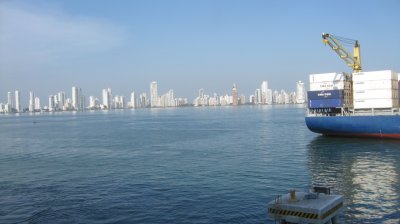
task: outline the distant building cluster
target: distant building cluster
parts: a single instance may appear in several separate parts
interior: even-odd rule
[[[193,104],[195,106],[226,106],[231,105],[235,106],[243,104],[245,104],[245,96],[243,95],[238,95],[238,90],[236,84],[233,84],[231,95],[226,94],[222,95],[221,96],[216,93],[215,93],[211,96],[204,93],[204,89],[202,87],[199,91],[199,96],[194,99]]]
[[[88,96],[88,104],[86,104],[86,98],[81,88],[74,86],[72,87],[71,98],[67,98],[66,93],[62,91],[48,97],[48,101],[47,105],[40,100],[31,90],[29,93],[29,103],[27,107],[21,106],[21,98],[19,90],[7,93],[7,103],[0,103],[0,113],[47,112],[66,111],[101,110],[120,109],[157,108],[190,106],[235,106],[247,104],[261,105],[282,104],[290,104],[295,103],[302,104],[306,102],[306,93],[304,83],[300,81],[296,83],[296,92],[288,93],[284,90],[278,91],[274,91],[268,88],[268,82],[264,80],[261,84],[261,88],[255,90],[254,95],[250,95],[247,102],[245,95],[239,93],[237,84],[233,84],[230,94],[226,93],[221,95],[214,93],[211,95],[206,94],[203,88],[199,89],[198,96],[194,99],[192,104],[189,103],[187,98],[177,98],[172,88],[163,95],[158,95],[158,85],[155,81],[150,83],[150,98],[145,92],[138,94],[133,90],[130,95],[129,101],[126,100],[125,96],[117,95],[113,95],[111,88],[102,89],[101,99],[94,96]]]
[[[278,91],[274,91],[268,88],[268,82],[264,80],[261,84],[261,88],[255,90],[254,95],[250,95],[247,102],[244,95],[238,93],[238,89],[236,84],[233,84],[231,96],[226,93],[222,95],[218,95],[217,93],[213,93],[213,95],[208,95],[204,93],[204,89],[202,87],[199,91],[199,95],[194,99],[193,104],[195,106],[225,106],[229,105],[234,106],[246,104],[262,105],[281,104],[302,104],[306,102],[305,98],[306,94],[305,90],[304,83],[300,81],[296,83],[296,92],[288,93],[284,90]]]
[[[129,101],[127,102],[124,96],[117,95],[113,96],[111,88],[103,89],[102,92],[102,99],[101,101],[97,98],[93,96],[89,96],[89,106],[87,109],[93,110],[98,109],[108,110],[111,109],[124,109],[128,108],[132,109],[154,107],[174,107],[185,106],[188,104],[188,100],[185,98],[176,98],[173,90],[172,89],[163,95],[159,96],[157,82],[152,82],[150,85],[150,100],[145,92],[138,95],[134,90],[131,92]]]

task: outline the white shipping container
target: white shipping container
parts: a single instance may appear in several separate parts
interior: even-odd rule
[[[380,80],[398,80],[398,74],[395,72],[391,70],[384,70],[380,71],[375,71],[365,72],[353,73],[353,81],[356,82],[361,81]]]
[[[338,90],[347,89],[351,89],[351,82],[343,81],[337,81],[333,82],[316,82],[310,83],[310,91],[329,90]]]
[[[392,80],[386,79],[388,80],[379,80],[361,81],[354,81],[353,83],[353,87],[354,91],[363,90],[383,89],[398,89],[398,81],[396,80]]]
[[[398,99],[398,90],[396,89],[381,89],[377,90],[361,90],[355,91],[353,92],[353,96],[354,100],[363,99]]]
[[[399,102],[398,100],[390,99],[368,99],[364,100],[354,100],[354,109],[360,109],[379,108],[396,108],[399,106]]]
[[[309,81],[310,83],[319,82],[326,82],[343,81],[349,81],[350,77],[351,77],[349,74],[345,73],[322,73],[320,74],[310,74],[309,77]]]

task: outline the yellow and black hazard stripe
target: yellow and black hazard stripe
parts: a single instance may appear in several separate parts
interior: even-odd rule
[[[326,212],[327,213],[322,214],[321,219],[322,220],[324,219],[336,211],[343,206],[343,202],[342,202],[338,204]]]
[[[269,213],[276,215],[287,216],[293,216],[308,219],[318,219],[318,214],[310,213],[295,211],[285,210],[283,209],[269,208]]]

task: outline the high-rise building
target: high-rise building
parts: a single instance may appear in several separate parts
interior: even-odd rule
[[[258,103],[265,104],[272,104],[272,90],[270,89],[268,89],[268,83],[267,81],[263,81],[261,85],[261,101]]]
[[[139,100],[139,107],[141,108],[145,108],[147,107],[149,103],[148,102],[147,94],[146,93],[142,93],[141,95],[140,93]]]
[[[93,96],[89,96],[89,109],[93,109],[96,108],[96,98]]]
[[[34,104],[34,97],[35,99],[34,94],[32,91],[30,91],[29,96],[30,96],[29,99],[29,108],[28,106],[29,112],[34,112],[35,109]]]
[[[204,89],[202,88],[200,89],[199,90],[199,98],[204,98]]]
[[[20,92],[17,90],[15,90],[15,109],[17,113],[18,113],[22,112],[20,100]]]
[[[129,108],[137,108],[138,106],[137,97],[135,92],[134,89],[131,93],[130,101],[129,104]]]
[[[158,107],[159,105],[159,103],[160,99],[159,101],[158,91],[157,82],[153,81],[152,83],[151,81],[150,88],[150,95],[151,105],[149,106],[154,107]]]
[[[237,89],[236,84],[233,84],[232,93],[232,104],[233,106],[237,106],[238,104],[238,93]]]
[[[103,89],[102,92],[102,99],[103,109],[111,109],[112,93],[110,88],[106,89]]]
[[[260,89],[256,89],[255,92],[255,104],[261,104],[262,102],[262,96],[261,91]]]
[[[35,104],[34,109],[36,110],[40,110],[41,109],[40,102],[40,98],[39,97],[35,97],[34,102],[34,106]]]
[[[113,108],[118,109],[124,109],[125,107],[125,97],[123,96],[115,96],[113,102],[114,106],[113,104]]]
[[[58,95],[58,103],[57,108],[60,110],[66,110],[65,106],[66,100],[66,96],[65,92],[59,92]]]
[[[289,104],[290,102],[290,96],[286,91],[282,90],[281,89],[282,102],[280,103],[285,104]]]
[[[79,88],[78,93],[79,98],[77,99],[79,99],[78,104],[78,110],[83,111],[85,109],[86,105],[86,103],[85,96],[84,96],[81,88]]]
[[[13,92],[8,92],[7,97],[8,95],[8,99],[7,103],[11,108],[11,110],[15,108],[14,105],[14,98],[15,100]]]
[[[249,101],[251,104],[255,104],[255,96],[254,95],[250,95],[249,97]]]
[[[238,101],[239,105],[242,105],[246,104],[246,99],[245,95],[241,94],[239,97],[239,103]]]
[[[268,83],[267,81],[263,81],[261,85],[261,102],[262,104],[266,104],[267,98]]]
[[[72,106],[74,110],[78,110],[79,108],[79,92],[78,87],[74,86],[72,88]]]
[[[49,96],[49,100],[48,107],[49,111],[54,111],[55,109],[55,97],[52,95]]]
[[[72,100],[69,98],[67,98],[65,102],[64,109],[67,110],[73,110],[72,104]]]
[[[267,89],[266,96],[266,104],[272,104],[273,100],[272,102],[273,93],[272,95],[272,90],[271,89]]]
[[[301,104],[305,103],[305,90],[304,83],[302,81],[298,81],[296,84],[296,101],[295,103]]]
[[[280,99],[279,94],[279,93],[276,89],[273,93],[273,102],[274,104],[278,104],[279,102],[279,97]]]
[[[5,103],[4,110],[2,110],[6,113],[10,113],[13,112],[12,109],[11,105],[7,103],[6,105]]]

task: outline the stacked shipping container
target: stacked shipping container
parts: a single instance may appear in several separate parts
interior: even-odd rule
[[[389,108],[399,108],[399,96],[398,74],[393,71],[389,70],[385,70],[383,71],[362,72],[353,74],[353,86],[354,94],[353,92],[354,102],[354,109],[367,109],[374,108],[378,109]]]
[[[353,102],[352,95],[352,88],[351,75],[344,73],[324,73],[322,74],[312,74],[309,76],[310,86],[310,90],[307,94],[308,98],[308,105],[310,109],[325,108],[329,108],[352,107]]]

